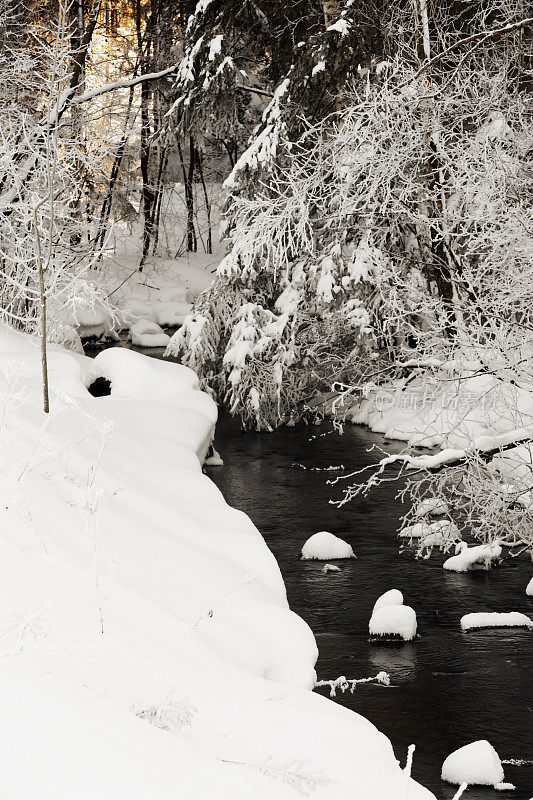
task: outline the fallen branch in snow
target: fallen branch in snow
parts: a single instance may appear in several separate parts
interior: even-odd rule
[[[314,688],[329,686],[330,690],[330,697],[335,697],[337,689],[340,689],[343,693],[349,689],[351,694],[353,694],[357,685],[367,683],[376,682],[382,685],[389,686],[390,684],[390,677],[388,673],[381,671],[375,676],[362,679],[348,679],[344,676],[341,676],[334,680],[325,680],[317,681]]]

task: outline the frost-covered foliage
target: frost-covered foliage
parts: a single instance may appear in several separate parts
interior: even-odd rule
[[[281,85],[265,115],[265,126],[228,179],[227,233],[231,247],[211,288],[201,296],[183,329],[170,346],[171,352],[184,351],[186,360],[245,423],[267,428],[295,416],[297,405],[336,381],[354,384],[354,378],[377,369],[369,355],[377,348],[390,359],[409,358],[413,343],[423,356],[434,355],[437,346],[443,353],[458,341],[452,334],[467,329],[472,346],[484,345],[491,335],[502,345],[507,334],[497,322],[508,315],[509,303],[522,320],[528,320],[532,308],[527,292],[520,291],[530,268],[531,236],[528,225],[530,187],[526,165],[532,142],[522,97],[505,94],[503,75],[480,75],[466,87],[459,76],[428,105],[426,85],[413,80],[413,73],[396,65],[369,80],[361,80],[349,106],[336,119],[307,130],[297,142],[290,142],[278,105],[289,84]],[[243,170],[255,174],[255,190],[247,194],[239,177]]]
[[[66,108],[73,65],[65,7],[61,3],[46,32],[26,7],[13,0],[0,0],[0,318],[26,330],[34,331],[41,313],[41,293],[48,299],[49,337],[64,340],[67,335],[63,322],[72,317],[72,309],[79,300],[91,307],[100,302],[95,284],[85,279],[87,271],[98,257],[86,243],[88,224],[83,221],[81,210],[84,206],[83,182],[90,169],[99,169],[96,161],[91,163],[78,128],[76,114]]]

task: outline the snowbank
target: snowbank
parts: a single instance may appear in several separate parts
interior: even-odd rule
[[[390,742],[363,718],[309,691],[315,680],[316,643],[308,626],[289,610],[280,570],[253,523],[243,514],[230,508],[200,467],[212,439],[217,409],[190,370],[115,347],[92,361],[79,354],[50,349],[51,414],[41,413],[40,356],[35,341],[0,327],[0,445],[2,500],[0,508],[1,707],[5,730],[0,782],[8,800],[75,798],[79,800],[170,800],[178,794],[190,800],[272,800],[298,800],[302,788],[323,800],[347,800],[354,796],[383,800],[404,795],[408,780],[398,767]],[[111,395],[94,399],[85,388],[99,375],[111,381]],[[429,800],[434,796],[410,780],[409,791],[412,800]]]
[[[500,613],[496,612],[477,612],[464,615],[461,619],[461,626],[462,630],[466,631],[471,629],[493,627],[522,627],[533,628],[533,622],[527,615],[517,612]]]
[[[464,783],[496,786],[504,781],[504,773],[500,759],[496,751],[487,740],[479,740],[462,747],[455,751],[447,757],[442,766],[442,779],[450,783],[460,785]]]
[[[318,560],[343,559],[356,557],[351,546],[346,542],[333,534],[325,531],[321,531],[310,537],[305,543],[302,549],[301,554],[302,560],[310,560],[314,559]]]

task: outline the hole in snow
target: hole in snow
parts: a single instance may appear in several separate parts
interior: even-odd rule
[[[111,385],[110,381],[104,378],[100,377],[94,380],[88,388],[90,394],[95,397],[109,396],[111,393]]]

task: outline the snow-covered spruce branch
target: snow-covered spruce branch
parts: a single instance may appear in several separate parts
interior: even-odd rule
[[[388,673],[381,671],[375,676],[362,679],[348,679],[343,675],[334,680],[320,680],[315,683],[315,688],[329,687],[330,691],[330,697],[335,697],[338,689],[343,693],[348,690],[353,694],[358,685],[369,683],[377,683],[386,686],[390,686],[390,677]]]

